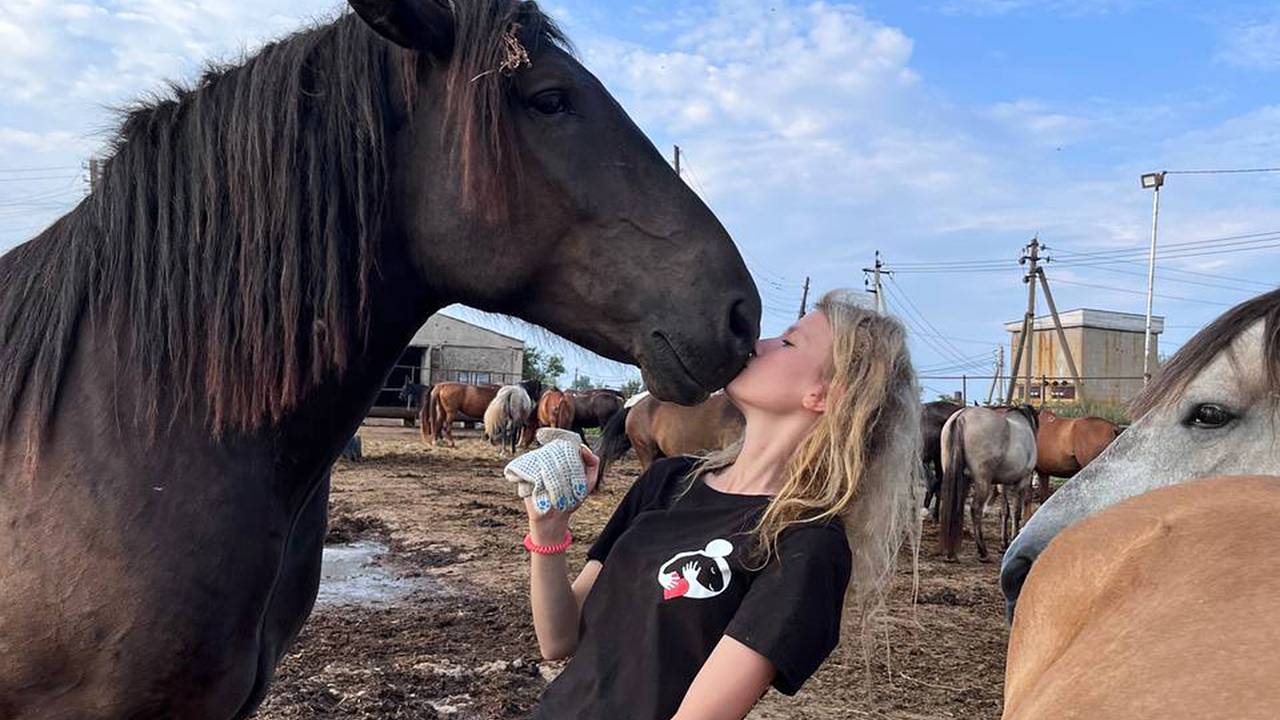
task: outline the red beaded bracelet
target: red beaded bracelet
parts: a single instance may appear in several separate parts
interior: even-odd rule
[[[534,554],[547,555],[553,555],[563,553],[569,548],[573,540],[571,532],[566,530],[564,539],[559,543],[552,545],[539,545],[534,542],[530,534],[526,534],[523,544],[526,550]]]

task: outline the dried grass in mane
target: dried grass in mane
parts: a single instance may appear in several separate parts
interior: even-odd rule
[[[1231,346],[1238,336],[1259,321],[1263,321],[1263,360],[1265,368],[1266,391],[1273,396],[1280,393],[1280,288],[1246,301],[1227,311],[1187,341],[1130,406],[1131,417],[1137,418],[1156,408],[1163,406],[1180,398],[1188,385],[1216,358]]]
[[[137,421],[155,430],[162,392],[173,398],[173,413],[184,407],[203,412],[212,432],[253,429],[280,419],[320,383],[344,371],[365,347],[388,189],[386,142],[397,107],[413,108],[416,69],[428,62],[383,40],[351,14],[265,47],[238,66],[209,69],[193,87],[170,86],[171,96],[138,106],[125,115],[97,191],[35,239],[0,258],[0,440],[24,424],[33,443],[51,418],[82,323],[109,328],[120,368],[129,367],[139,402]],[[507,73],[478,74],[502,65],[514,24],[524,44],[564,41],[534,3],[515,0],[455,0],[456,41],[446,72],[447,96],[444,100],[453,153],[469,207],[501,212],[519,175],[507,105],[510,83]],[[393,87],[395,66],[402,68],[403,86]]]

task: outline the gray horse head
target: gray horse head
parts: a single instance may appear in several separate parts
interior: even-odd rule
[[[1000,580],[1011,620],[1021,588],[1037,557],[1058,533],[1078,520],[1137,494],[1201,477],[1215,475],[1280,474],[1280,446],[1277,442],[1280,388],[1280,293],[1280,289],[1242,303],[1203,329],[1180,350],[1134,405],[1138,420],[1039,509],[1004,555]]]

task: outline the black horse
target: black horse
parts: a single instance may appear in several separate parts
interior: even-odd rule
[[[405,403],[407,408],[414,409],[420,408],[424,398],[429,396],[430,392],[431,386],[426,384],[411,382],[407,376],[403,385],[399,391],[398,396],[400,401]]]
[[[731,238],[599,83],[564,47],[562,35],[532,2],[502,0],[350,0],[357,12],[268,45],[238,66],[211,69],[194,85],[134,109],[124,120],[96,188],[78,207],[0,259],[0,711],[5,719],[165,717],[218,720],[250,716],[312,608],[319,580],[331,467],[414,333],[432,313],[453,302],[520,317],[612,359],[641,365],[647,387],[659,396],[694,403],[729,380],[743,366],[757,334],[761,302]],[[581,273],[603,256],[614,262],[608,274]]]
[[[920,418],[922,438],[922,461],[925,466],[928,485],[925,496],[924,509],[931,510],[934,521],[938,519],[938,507],[935,501],[940,490],[942,481],[941,440],[941,431],[947,420],[954,414],[963,409],[963,405],[946,401],[936,401],[923,404]]]

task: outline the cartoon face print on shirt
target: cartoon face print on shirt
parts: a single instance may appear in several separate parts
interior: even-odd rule
[[[729,586],[732,575],[727,559],[733,549],[732,544],[723,539],[716,539],[709,542],[703,550],[678,553],[660,567],[657,579],[664,592],[663,597],[664,601],[682,597],[693,599],[707,599],[719,595]]]

